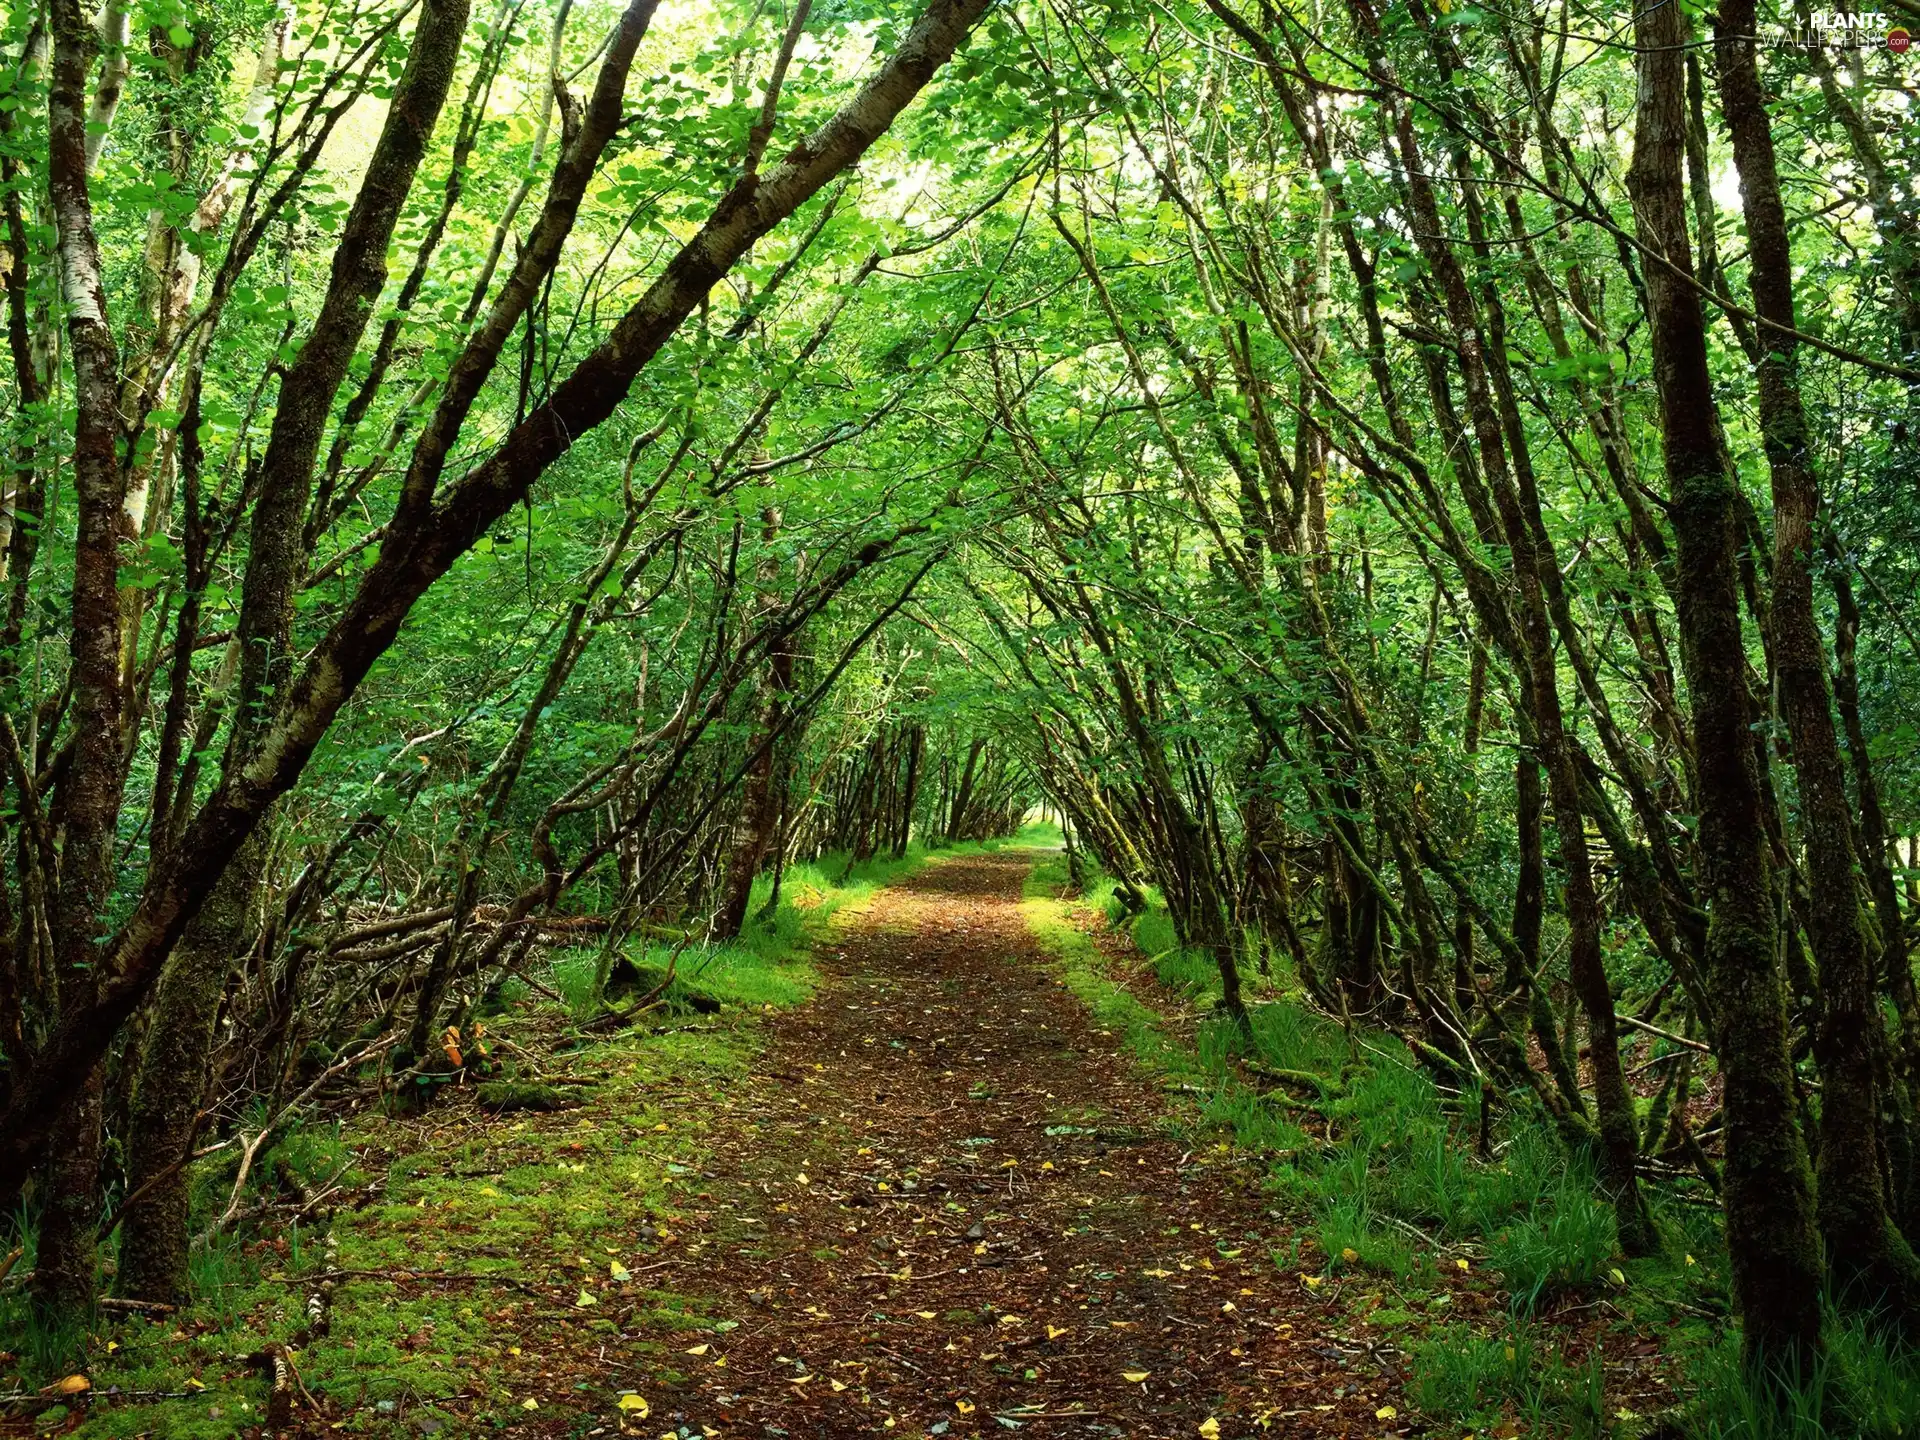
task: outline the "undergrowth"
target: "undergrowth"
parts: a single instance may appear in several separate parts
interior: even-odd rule
[[[1818,1373],[1793,1379],[1786,1413],[1756,1405],[1740,1374],[1717,1211],[1685,1194],[1653,1198],[1666,1253],[1632,1261],[1618,1253],[1613,1213],[1598,1197],[1590,1158],[1570,1151],[1539,1116],[1502,1105],[1483,1118],[1479,1090],[1443,1087],[1393,1036],[1341,1023],[1311,1008],[1284,976],[1242,976],[1251,1014],[1250,1035],[1215,1013],[1220,978],[1209,956],[1181,947],[1164,904],[1149,890],[1144,910],[1129,914],[1110,879],[1092,878],[1075,903],[1059,899],[1068,879],[1064,859],[1036,867],[1026,887],[1029,925],[1056,958],[1065,983],[1150,1068],[1197,1097],[1195,1122],[1264,1161],[1273,1193],[1300,1222],[1293,1250],[1274,1257],[1312,1288],[1345,1303],[1347,1316],[1406,1351],[1406,1397],[1442,1435],[1473,1433],[1729,1440],[1887,1440],[1920,1432],[1920,1355],[1867,1325],[1831,1317],[1832,1343]],[[1129,985],[1147,975],[1199,1017],[1189,1042]],[[1076,922],[1076,908],[1129,935],[1134,955],[1114,959]],[[1605,1357],[1654,1337],[1665,1353],[1659,1364],[1611,1373]]]
[[[608,1359],[657,1369],[681,1332],[731,1327],[680,1297],[646,1288],[638,1248],[672,1238],[706,1146],[702,1106],[673,1103],[742,1071],[755,1051],[757,1015],[803,1001],[815,984],[807,951],[847,910],[938,854],[915,842],[906,852],[850,864],[845,855],[787,867],[777,908],[761,917],[771,879],[758,881],[745,934],[729,945],[683,948],[676,973],[723,1003],[717,1015],[660,1014],[612,1035],[579,1028],[602,1004],[592,985],[601,955],[593,945],[554,952],[533,985],[508,986],[485,1029],[494,1063],[505,1076],[563,1081],[579,1108],[489,1119],[460,1093],[466,1080],[417,1120],[372,1108],[345,1122],[315,1119],[293,1124],[255,1164],[245,1200],[264,1201],[278,1185],[354,1198],[329,1224],[223,1233],[193,1248],[191,1306],[156,1321],[101,1313],[86,1333],[51,1334],[36,1323],[18,1277],[32,1267],[32,1223],[13,1283],[0,1284],[0,1390],[29,1392],[73,1372],[89,1379],[91,1404],[38,1407],[37,1428],[105,1440],[138,1436],[207,1440],[259,1433],[267,1386],[246,1357],[302,1334],[307,1297],[333,1274],[329,1332],[298,1351],[301,1382],[338,1417],[331,1433],[432,1435],[505,1428],[552,1413],[554,1379],[543,1367],[540,1309],[524,1281],[578,1287],[580,1321],[608,1328]],[[193,1167],[195,1233],[229,1204],[236,1172],[231,1150]],[[620,1430],[619,1392],[610,1377],[565,1398],[580,1433]],[[666,1340],[623,1341],[600,1303],[636,1312]],[[953,846],[949,854],[1057,841],[1057,830],[1031,829],[1013,841]],[[636,963],[664,966],[671,952],[656,945],[628,952]]]

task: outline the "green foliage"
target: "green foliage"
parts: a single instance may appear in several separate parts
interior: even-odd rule
[[[1754,1386],[1744,1374],[1737,1341],[1729,1336],[1690,1359],[1699,1387],[1684,1411],[1687,1440],[1891,1440],[1912,1435],[1920,1424],[1920,1355],[1909,1341],[1873,1318],[1830,1312],[1826,1322],[1826,1350],[1805,1373],[1773,1376],[1767,1386]]]
[[[1493,1429],[1511,1416],[1525,1422],[1527,1433],[1598,1439],[1612,1432],[1604,1411],[1602,1359],[1596,1348],[1580,1363],[1567,1361],[1542,1335],[1519,1324],[1503,1334],[1485,1336],[1455,1324],[1414,1342],[1410,1359],[1409,1399],[1428,1415],[1444,1416],[1454,1425]]]

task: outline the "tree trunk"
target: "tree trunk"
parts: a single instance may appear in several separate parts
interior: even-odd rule
[[[1920,1261],[1890,1219],[1883,1179],[1886,1154],[1879,1118],[1886,1040],[1862,926],[1853,823],[1828,686],[1826,649],[1812,610],[1812,558],[1819,499],[1797,371],[1791,252],[1770,127],[1756,56],[1754,0],[1723,0],[1715,28],[1722,103],[1741,180],[1755,309],[1763,324],[1756,373],[1763,442],[1769,463],[1774,513],[1773,585],[1769,622],[1774,679],[1797,774],[1810,904],[1807,929],[1816,961],[1821,1008],[1814,1048],[1822,1082],[1817,1170],[1818,1222],[1837,1290],[1869,1308],[1920,1309]]]
[[[745,924],[752,886],[777,830],[783,807],[776,783],[777,770],[774,739],[781,729],[792,686],[794,654],[789,641],[782,641],[769,661],[760,720],[750,743],[753,760],[745,779],[740,815],[724,880],[722,901],[713,918],[713,937],[719,940],[736,939]]]
[[[978,760],[985,745],[984,739],[975,739],[971,744],[953,802],[946,828],[946,837],[949,843],[957,841],[971,801],[975,783]]]
[[[916,724],[911,728],[900,818],[895,838],[893,852],[896,858],[904,858],[909,845],[925,744],[925,732],[923,727]]]
[[[126,1298],[181,1305],[188,1299],[188,1274],[190,1175],[182,1160],[194,1143],[220,1002],[228,978],[245,947],[252,900],[263,869],[263,836],[256,835],[236,858],[170,959],[157,990],[153,1023],[147,1035],[128,1117],[128,1194],[135,1196],[122,1221],[117,1289]]]
[[[1822,1270],[1807,1155],[1797,1121],[1761,786],[1752,749],[1736,540],[1738,496],[1718,449],[1703,316],[1692,275],[1681,165],[1686,135],[1684,65],[1688,23],[1680,7],[1649,2],[1635,13],[1638,78],[1636,139],[1628,178],[1640,240],[1653,253],[1645,268],[1653,363],[1663,419],[1663,447],[1678,554],[1676,584],[1683,662],[1692,698],[1703,889],[1710,898],[1707,958],[1724,1089],[1727,1140],[1723,1190],[1733,1290],[1744,1323],[1743,1346],[1750,1372],[1804,1371],[1819,1350]]]

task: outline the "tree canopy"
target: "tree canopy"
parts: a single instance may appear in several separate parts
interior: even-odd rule
[[[1275,996],[1390,1033],[1451,1092],[1537,1119],[1593,1168],[1626,1254],[1658,1250],[1670,1193],[1720,1206],[1748,1361],[1761,1375],[1820,1354],[1823,1298],[1908,1320],[1920,1312],[1920,801],[1919,204],[1916,69],[1886,34],[1786,6],[1192,1],[208,0],[17,0],[0,39],[7,340],[0,636],[0,1193],[36,1232],[35,1297],[56,1313],[92,1304],[102,1219],[115,1218],[119,1293],[167,1302],[186,1286],[185,1160],[201,1137],[381,1041],[396,1072],[444,1070],[441,1041],[569,923],[604,925],[604,950],[732,939],[789,863],[1009,833],[1037,806],[1062,817],[1077,882],[1100,869],[1213,967],[1224,1045],[1249,1045]]]

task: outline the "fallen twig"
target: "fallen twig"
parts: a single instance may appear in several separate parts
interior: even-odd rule
[[[215,1237],[242,1212],[240,1198],[254,1163],[268,1139],[274,1135],[287,1116],[313,1096],[332,1078],[382,1052],[396,1043],[401,1036],[396,1032],[371,1043],[353,1055],[337,1061],[322,1072],[298,1095],[281,1107],[245,1146],[226,1209],[199,1239],[203,1244]]]

